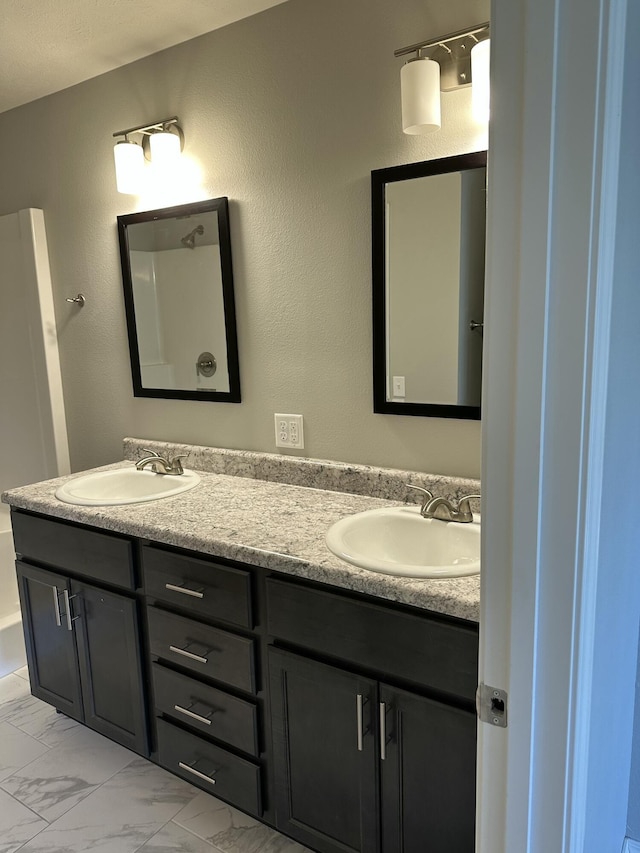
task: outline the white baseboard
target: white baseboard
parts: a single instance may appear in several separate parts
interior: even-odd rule
[[[624,842],[623,846],[622,853],[640,853],[640,842],[631,839],[627,837]]]

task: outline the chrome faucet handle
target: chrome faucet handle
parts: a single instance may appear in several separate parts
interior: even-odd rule
[[[184,473],[184,469],[180,460],[186,458],[187,458],[188,454],[181,454],[169,459],[169,471],[166,473],[176,474],[180,474]]]
[[[423,493],[425,496],[422,503],[420,512],[424,515],[424,513],[430,501],[432,501],[434,497],[431,491],[423,487],[408,483],[407,482],[406,487]]]
[[[481,495],[477,494],[470,494],[462,497],[458,502],[457,509],[457,513],[459,517],[457,520],[462,521],[473,521],[473,514],[470,507],[469,502],[474,499],[481,500]]]
[[[141,458],[136,464],[136,469],[142,471],[148,466],[150,467],[152,471],[158,474],[165,474],[169,472],[170,464],[166,459],[154,451],[146,450],[151,455]],[[183,473],[181,471],[177,473]]]
[[[153,450],[145,448],[143,448],[143,452],[152,456],[157,458],[161,458],[159,453]]]

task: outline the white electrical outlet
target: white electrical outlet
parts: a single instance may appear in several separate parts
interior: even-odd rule
[[[304,448],[303,416],[295,414],[281,414],[277,413],[274,415],[275,427],[276,447],[286,447],[296,449],[300,449]]]

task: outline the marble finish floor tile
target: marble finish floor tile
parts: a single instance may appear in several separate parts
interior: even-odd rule
[[[80,728],[80,724],[62,714],[57,714],[54,708],[31,695],[29,682],[15,673],[0,679],[0,720],[9,723],[50,746],[56,746],[64,739],[69,731]]]
[[[59,853],[81,853],[88,850],[104,853],[133,853],[155,834],[197,794],[197,790],[189,784],[145,760],[133,756],[132,762],[54,822],[23,848],[25,853]]]
[[[0,679],[0,853],[117,853],[293,853],[308,853],[307,849],[289,839],[63,715],[58,715],[53,708],[31,696],[27,669]]]
[[[28,682],[14,674],[11,674],[0,678],[0,720],[4,720],[13,712],[14,708],[30,696],[30,687]]]
[[[79,731],[59,746],[52,748],[25,767],[0,782],[0,787],[49,822],[54,821],[90,794],[98,786],[121,770],[135,758],[133,753],[84,727],[80,727]]]
[[[81,827],[58,830],[50,827],[41,832],[19,848],[21,853],[88,853],[134,853],[141,848],[149,836],[149,832],[137,827],[111,826],[105,834],[105,826],[100,827]]]
[[[222,853],[218,849],[179,826],[171,820],[155,835],[140,848],[140,853]]]
[[[13,674],[29,681],[29,674],[28,667],[27,665],[15,671]]]
[[[4,718],[6,722],[11,724],[50,747],[60,746],[70,734],[77,733],[85,728],[79,723],[63,714],[58,714],[53,707],[32,696],[28,696],[21,702],[15,704],[11,713]]]
[[[210,795],[203,793],[194,798],[184,809],[175,816],[174,822],[206,841],[224,853],[309,853],[308,849],[264,825],[258,821]]]
[[[0,723],[0,781],[21,769],[48,751],[49,747],[7,723]]]
[[[22,847],[22,845],[47,826],[46,822],[33,812],[21,804],[7,793],[0,791],[0,853],[13,853]]]

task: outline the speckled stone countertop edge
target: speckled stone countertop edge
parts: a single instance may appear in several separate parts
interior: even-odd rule
[[[185,454],[184,465],[196,470],[340,492],[361,495],[395,501],[420,502],[420,494],[406,487],[408,483],[427,488],[436,494],[458,499],[465,495],[480,494],[480,481],[476,479],[357,464],[262,452],[201,446],[127,437],[123,441],[123,459],[138,462],[145,454],[145,448],[170,457]],[[473,512],[480,512],[480,501],[471,501]]]
[[[54,497],[57,487],[80,473],[6,491],[2,496],[3,501],[15,507],[131,536],[260,567],[475,622],[479,621],[479,577],[424,579],[402,578],[371,572],[346,563],[333,555],[325,545],[324,534],[333,522],[346,515],[382,506],[397,505],[397,501],[301,486],[200,471],[201,483],[197,488],[173,497],[134,505],[89,507],[66,504]],[[120,462],[92,470],[107,470],[128,466],[131,462]]]

